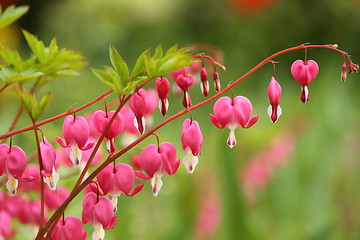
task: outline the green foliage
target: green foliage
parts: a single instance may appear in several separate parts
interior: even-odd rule
[[[129,75],[129,70],[127,65],[115,48],[110,44],[109,50],[110,54],[110,58],[113,68],[106,66],[105,65],[104,70],[92,69],[92,71],[97,78],[116,92],[117,94],[122,95],[132,93],[136,85],[140,84],[150,79],[162,76],[176,70],[192,64],[194,64],[188,49],[184,48],[178,49],[177,45],[174,46],[168,49],[164,56],[161,44],[157,47],[153,56],[151,56],[151,48],[147,49],[139,56],[133,69],[132,70],[131,75]]]
[[[29,7],[27,6],[22,6],[16,7],[13,5],[10,6],[3,11],[1,5],[0,6],[0,29],[5,27],[9,25],[25,14],[28,11]]]
[[[85,64],[81,55],[75,52],[64,49],[59,50],[55,37],[50,43],[49,47],[45,47],[44,43],[36,38],[37,37],[24,30],[23,33],[29,46],[32,51],[32,55],[24,61],[17,50],[13,51],[3,46],[0,46],[0,57],[4,60],[5,64],[0,66],[0,77],[4,82],[6,84],[10,84],[15,82],[19,82],[22,84],[31,81],[36,81],[36,88],[40,87],[50,80],[61,77],[68,77],[77,76],[78,74],[77,70],[84,66]]]
[[[25,91],[26,90],[16,90],[16,94],[19,98],[24,108],[28,113],[33,121],[36,121],[38,118],[43,112],[49,104],[50,103],[50,99],[51,93],[48,93],[43,96],[42,97],[40,101],[38,101],[35,97],[33,93]]]

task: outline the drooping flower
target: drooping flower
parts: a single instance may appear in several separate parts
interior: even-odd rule
[[[18,181],[22,178],[22,175],[25,170],[27,163],[27,157],[24,151],[20,147],[16,146],[12,146],[10,147],[6,144],[0,144],[0,176],[7,174],[7,181],[6,186],[11,196],[15,196],[18,185]]]
[[[15,234],[15,231],[13,230],[11,230],[11,218],[10,214],[6,211],[2,210],[0,210],[0,239],[12,239]]]
[[[144,117],[145,113],[145,106],[146,102],[145,91],[142,89],[140,89],[140,90],[133,94],[130,99],[130,107],[133,112],[135,116],[134,124],[135,126],[138,130],[140,134],[143,134],[145,130],[146,122]]]
[[[82,222],[77,217],[73,216],[70,215],[64,219],[59,221],[57,225],[51,235],[51,239],[54,240],[86,240],[87,234],[84,230]]]
[[[189,108],[192,104],[192,102],[188,92],[194,81],[194,79],[192,75],[190,74],[184,74],[186,75],[181,74],[179,75],[178,75],[176,79],[176,83],[182,90],[184,94],[182,103],[185,108]]]
[[[182,145],[182,149],[187,151],[187,155],[183,158],[183,163],[189,173],[193,173],[194,170],[198,162],[198,158],[197,155],[201,154],[201,148],[203,141],[203,137],[201,132],[200,127],[197,121],[193,121],[189,119],[185,119],[182,125],[182,132],[181,137]]]
[[[136,194],[143,188],[143,184],[137,185],[131,194],[130,192],[134,185],[135,179],[135,173],[130,165],[124,163],[120,163],[115,166],[111,165],[106,166],[97,176],[97,179],[100,187],[103,191],[104,195],[109,194],[111,195],[112,199],[111,199],[116,212],[117,206],[117,200],[119,196],[123,193],[127,196],[132,196]]]
[[[72,150],[70,154],[70,158],[74,166],[78,167],[81,161],[82,157],[82,152],[89,149],[93,147],[94,143],[87,143],[90,136],[90,129],[88,124],[85,118],[81,116],[74,117],[69,114],[64,120],[62,132],[64,137],[65,141],[60,137],[56,137],[57,141],[61,147],[66,148],[71,148]]]
[[[226,97],[222,97],[215,102],[213,109],[214,115],[210,114],[210,119],[213,124],[217,127],[221,129],[227,127],[230,129],[230,134],[228,138],[227,143],[231,149],[236,145],[235,130],[239,125],[243,128],[248,128],[252,126],[256,123],[258,119],[258,115],[251,118],[252,112],[252,105],[249,99],[243,96],[238,96],[233,99]]]
[[[40,150],[42,161],[42,165],[43,169],[41,173],[44,178],[44,182],[48,185],[51,190],[55,190],[58,182],[60,178],[59,174],[57,173],[55,169],[56,153],[54,147],[49,143],[45,137],[43,137],[43,141],[40,142]]]
[[[93,225],[94,231],[92,235],[92,240],[103,240],[105,236],[105,230],[112,229],[116,224],[118,216],[113,216],[114,210],[113,205],[110,199],[105,196],[99,196],[92,192],[88,192],[85,196],[82,203],[83,210],[82,211],[82,221],[84,225],[90,223]]]
[[[124,119],[120,112],[118,113],[115,118],[105,135],[106,140],[107,138],[106,146],[109,153],[113,153],[117,150],[114,143],[114,139],[123,131],[124,127]],[[97,110],[93,115],[93,121],[94,127],[100,132],[98,133],[103,133],[105,130],[110,121],[113,117],[115,113],[115,111],[111,111],[108,113],[103,112],[105,111]]]
[[[308,88],[308,85],[314,80],[318,73],[319,69],[318,64],[313,60],[309,60],[304,62],[303,60],[297,60],[292,64],[291,69],[291,73],[295,80],[301,84],[302,85],[300,98],[303,103],[305,103],[309,100],[310,96]]]
[[[56,210],[56,209],[60,207],[60,206],[66,199],[69,195],[69,194],[68,190],[64,187],[58,187],[56,190],[52,191],[50,189],[46,188],[44,190],[44,201],[46,206],[50,209]]]
[[[218,71],[215,70],[213,74],[214,86],[214,87],[216,91],[216,92],[220,92],[221,88],[221,86],[220,79]]]
[[[267,111],[268,114],[273,123],[275,123],[278,119],[282,113],[282,110],[279,104],[280,104],[280,99],[282,94],[282,90],[280,84],[276,81],[275,77],[272,77],[268,86],[267,92],[268,90],[268,96],[270,103],[270,105]]]
[[[156,87],[159,99],[159,103],[158,106],[160,111],[163,116],[165,116],[168,110],[169,104],[168,97],[168,93],[170,89],[170,84],[167,78],[166,78],[161,77],[156,79]]]
[[[162,186],[162,182],[161,178],[165,172],[170,175],[175,174],[178,168],[181,160],[176,158],[176,148],[172,144],[168,142],[164,142],[158,146],[154,144],[150,144],[143,149],[140,156],[141,160],[141,166],[144,171],[149,175],[145,176],[142,172],[137,171],[135,172],[138,177],[145,179],[151,179],[152,191],[154,196],[157,196]]]
[[[200,85],[202,93],[205,97],[208,97],[209,91],[209,87],[208,76],[207,71],[205,67],[202,67],[200,71],[200,78],[201,82]]]

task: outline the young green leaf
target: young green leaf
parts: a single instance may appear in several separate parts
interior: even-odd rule
[[[20,98],[21,103],[26,111],[30,116],[32,120],[36,121],[46,108],[49,105],[50,101],[51,93],[48,93],[43,96],[40,101],[37,101],[34,95],[34,94],[24,90],[18,90],[14,93]]]
[[[0,11],[0,20],[0,29],[5,27],[9,25],[25,14],[29,9],[29,7],[27,6],[23,6],[15,7],[14,5],[10,5],[12,6],[7,7],[3,13],[1,8]]]
[[[146,68],[145,64],[144,59],[145,56],[149,56],[150,54],[151,48],[148,48],[139,56],[134,67],[132,71],[131,78],[131,80],[133,80],[137,78],[137,77],[142,75],[146,75]]]
[[[110,59],[113,66],[116,71],[123,86],[124,86],[127,84],[129,75],[129,71],[128,67],[126,63],[121,57],[120,55],[115,48],[111,45],[110,45],[109,49],[110,55]]]

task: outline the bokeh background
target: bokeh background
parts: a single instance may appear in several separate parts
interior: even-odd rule
[[[231,151],[226,144],[228,131],[215,128],[208,119],[212,109],[212,103],[192,113],[193,118],[199,121],[205,138],[198,166],[194,174],[188,175],[182,165],[176,175],[163,177],[164,186],[157,198],[153,197],[147,182],[144,190],[134,197],[121,197],[118,206],[119,221],[115,228],[106,232],[106,239],[172,239],[234,239],[315,240],[360,239],[360,158],[360,145],[359,75],[351,75],[344,84],[340,79],[342,56],[334,51],[321,49],[313,49],[308,52],[308,58],[316,60],[320,68],[318,76],[309,86],[312,99],[305,105],[299,100],[300,86],[290,75],[291,62],[304,56],[303,50],[276,58],[276,76],[283,89],[281,103],[283,114],[275,125],[271,122],[266,113],[268,105],[267,86],[273,73],[271,64],[265,66],[236,87],[233,94],[247,96],[253,103],[254,114],[260,115],[259,123],[246,130],[238,128],[236,132],[238,143]],[[108,44],[113,44],[131,67],[143,49],[161,44],[166,48],[176,44],[183,46],[195,43],[206,43],[215,46],[223,52],[227,71],[220,73],[223,86],[239,77],[267,56],[282,49],[308,42],[315,44],[338,44],[339,48],[352,54],[354,63],[360,63],[360,1],[356,0],[286,0],[122,0],[24,0],[15,3],[30,5],[30,11],[17,23],[1,31],[0,38],[2,43],[22,51],[26,55],[29,51],[21,34],[20,27],[31,32],[47,43],[55,36],[62,47],[79,51],[87,58],[88,66],[83,69],[79,78],[60,79],[50,84],[45,90],[53,92],[54,102],[44,115],[43,119],[65,111],[70,107],[76,107],[104,92],[106,88],[91,73],[89,67],[101,68],[110,64],[108,57]],[[19,106],[17,99],[5,91],[0,103],[2,132],[6,131]],[[181,159],[186,153],[181,150],[180,136],[182,119],[178,119],[159,131],[161,141],[170,141],[177,146],[178,155]],[[25,152],[32,153],[31,135],[25,134],[17,137],[18,145],[24,146]],[[59,134],[62,121],[57,121],[41,128],[54,137]],[[181,110],[181,99],[171,94],[170,101],[170,114]],[[81,215],[81,199],[77,198],[66,213]],[[27,239],[31,227],[21,226],[15,222],[19,232],[16,239]],[[203,100],[199,87],[194,86],[190,93],[195,102]],[[30,124],[25,115],[17,127]],[[162,121],[157,111],[154,115],[154,122]],[[134,151],[140,152],[145,143]],[[93,109],[103,107],[100,102]],[[146,143],[152,143],[156,139],[149,139]],[[124,156],[120,161],[129,162]]]

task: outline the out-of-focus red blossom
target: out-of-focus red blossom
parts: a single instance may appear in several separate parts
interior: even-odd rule
[[[287,131],[285,131],[278,135],[271,143],[268,147],[257,153],[251,157],[248,163],[241,172],[240,176],[242,183],[244,192],[250,202],[256,202],[256,192],[260,189],[265,188],[270,181],[272,173],[279,167],[284,165],[291,157],[293,153],[295,141],[295,138],[293,134]]]
[[[127,106],[123,106],[123,107],[120,111],[120,112],[122,115],[123,116],[125,125],[124,126],[124,131],[129,133],[133,135],[137,135],[139,133],[137,129],[134,124],[134,120],[135,116],[132,110]]]
[[[214,194],[207,194],[209,195],[204,195],[200,206],[199,213],[199,214],[196,221],[196,235],[199,237],[196,239],[210,239],[214,236],[218,229],[220,220],[220,202],[218,197]]]
[[[277,2],[277,0],[228,0],[233,9],[244,14],[249,15],[255,14],[259,14],[264,11],[271,7],[273,4]]]
[[[139,170],[142,169],[141,165],[141,161],[140,154],[135,154],[137,155],[132,155],[130,159],[131,163],[134,168]]]
[[[68,190],[67,189],[63,187],[60,187],[53,191],[47,188],[44,189],[44,195],[45,205],[50,209],[55,210],[60,207],[61,204],[65,201],[69,194]]]
[[[11,230],[11,218],[10,214],[6,211],[2,210],[0,210],[0,239],[12,239],[16,232],[13,230]]]
[[[40,189],[40,179],[39,168],[37,165],[33,164],[29,164],[25,170],[22,176],[25,178],[33,178],[33,181],[20,181],[19,184],[18,188],[26,191],[33,190],[37,191],[38,190]]]
[[[40,200],[30,201],[25,199],[21,199],[19,198],[17,203],[21,205],[16,206],[18,207],[17,216],[21,223],[26,224],[39,225],[40,223],[40,214],[41,204]],[[45,212],[44,216],[48,216],[47,215],[47,209],[45,206]],[[44,223],[48,220],[44,217]]]
[[[51,239],[54,240],[86,240],[87,234],[84,230],[82,222],[77,217],[73,216],[68,216],[65,220],[60,220],[51,235]]]
[[[0,3],[3,9],[4,9],[12,4],[14,4],[18,1],[14,0],[0,0]]]

